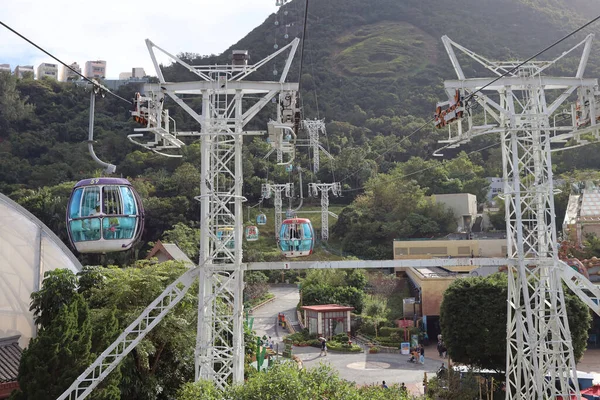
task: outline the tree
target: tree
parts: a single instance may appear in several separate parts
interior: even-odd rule
[[[0,72],[0,137],[4,136],[7,132],[12,123],[21,120],[30,116],[33,110],[33,106],[26,104],[27,97],[23,98],[17,88],[17,77],[5,72]]]
[[[392,249],[389,243],[398,238],[417,238],[439,236],[455,231],[456,227],[456,222],[452,211],[445,209],[442,205],[433,203],[425,195],[425,189],[421,187],[414,181],[408,181],[403,177],[401,169],[397,168],[389,174],[379,174],[367,183],[365,193],[357,197],[352,204],[344,209],[332,231],[335,237],[342,240],[343,248],[358,256],[373,259],[381,259],[392,258]]]
[[[16,399],[40,400],[59,397],[91,362],[91,343],[92,331],[88,305],[80,294],[74,293],[68,303],[59,308],[58,312],[30,343],[28,348],[24,350],[19,368],[18,381],[22,394],[17,395]]]
[[[303,287],[303,305],[336,304],[351,306],[355,308],[355,312],[360,313],[362,312],[364,299],[364,292],[353,287],[345,286],[334,287],[326,284],[319,284],[317,285],[311,285],[307,287]]]
[[[389,311],[387,307],[387,299],[382,296],[370,296],[366,298],[366,303],[363,311],[366,316],[370,318],[374,326],[375,334],[376,338],[378,335],[378,328],[381,323],[387,320],[387,315]]]
[[[440,325],[449,356],[456,362],[476,367],[501,371],[505,369],[506,358],[507,278],[505,274],[498,273],[488,277],[467,278],[455,280],[445,292],[443,297],[440,313]],[[565,300],[576,362],[582,357],[587,343],[587,335],[591,322],[591,317],[586,305],[576,296],[569,291],[565,289]]]
[[[30,309],[33,313],[35,323],[39,325],[41,329],[49,327],[51,323],[58,315],[62,308],[70,304],[76,295],[77,279],[76,275],[68,269],[58,269],[45,272],[42,287],[39,291],[35,292],[31,295],[32,300]]]
[[[66,389],[85,368],[116,339],[123,329],[133,321],[167,286],[187,269],[182,263],[172,262],[157,264],[146,260],[126,269],[91,267],[85,268],[78,277],[69,271],[55,270],[47,273],[41,290],[33,295],[32,309],[41,326],[39,337],[33,341],[23,358],[20,374],[23,378],[22,388],[27,398],[55,398]],[[90,398],[104,400],[173,398],[181,385],[193,377],[194,357],[193,352],[196,337],[197,295],[196,289],[192,288],[184,298],[141,342],[99,386]],[[57,394],[39,394],[45,386],[51,387]],[[48,386],[50,381],[57,387]]]
[[[181,222],[179,222],[174,225],[172,229],[165,231],[162,236],[163,241],[170,243],[175,243],[192,261],[197,262],[199,255],[200,229],[192,228]]]

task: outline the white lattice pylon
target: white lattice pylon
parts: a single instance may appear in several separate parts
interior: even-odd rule
[[[243,214],[242,208],[243,196],[242,150],[244,127],[256,114],[282,91],[293,94],[298,90],[298,83],[285,83],[299,40],[295,38],[291,43],[253,65],[247,65],[247,59],[235,60],[234,65],[191,66],[149,42],[148,46],[161,83],[144,87],[147,93],[162,93],[169,96],[200,124],[202,130],[185,134],[189,136],[201,136],[201,193],[198,199],[201,203],[201,226],[198,322],[198,328],[195,355],[195,379],[210,379],[220,387],[243,381],[244,346],[243,339],[243,269],[242,260]],[[192,82],[165,82],[154,53],[154,48],[161,50],[202,80]],[[277,56],[285,52],[287,56],[279,81],[275,82],[255,81],[244,81],[246,77]],[[202,95],[202,107],[201,114],[194,110],[181,98],[181,94]],[[245,94],[252,94],[252,99],[245,99]]]
[[[312,196],[317,197],[320,191],[321,195],[321,238],[323,241],[327,241],[329,236],[329,212],[328,208],[329,204],[329,197],[328,195],[330,190],[335,197],[341,195],[341,185],[338,181],[333,183],[309,183],[309,190]]]
[[[319,139],[320,133],[325,133],[325,125],[324,120],[303,120],[303,127],[307,130],[309,138],[309,145],[313,151],[313,173],[316,174],[320,167],[320,148]]]
[[[274,212],[275,224],[275,231],[276,239],[279,239],[280,231],[282,223],[282,194],[285,194],[285,197],[290,198],[291,194],[292,185],[291,183],[281,184],[271,184],[267,183],[262,185],[262,194],[263,198],[269,199],[272,192],[274,195],[274,204],[275,208]]]
[[[502,62],[490,61],[455,43],[446,37],[442,39],[459,80],[445,82],[445,88],[452,102],[458,89],[462,101],[474,95],[463,116],[468,128],[463,130],[462,121],[450,128],[446,147],[454,147],[476,136],[487,133],[499,133],[501,137],[507,229],[508,258],[515,259],[516,263],[508,266],[508,301],[506,383],[507,399],[534,400],[568,398],[574,393],[579,396],[572,342],[567,317],[562,282],[565,278],[563,265],[558,259],[553,196],[553,179],[551,161],[551,141],[564,141],[577,135],[578,128],[575,123],[551,124],[550,116],[577,90],[579,99],[598,85],[596,79],[584,79],[583,74],[591,46],[592,35],[553,61],[532,61],[520,66],[518,61]],[[583,53],[575,76],[557,78],[542,76],[543,71],[583,44]],[[497,78],[466,78],[454,52],[456,47],[495,74]],[[475,125],[475,102],[481,107],[483,125]],[[549,104],[545,93],[550,91],[555,91],[549,97],[554,100]],[[507,76],[499,77],[506,72]]]

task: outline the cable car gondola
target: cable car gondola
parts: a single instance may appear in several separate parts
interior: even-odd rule
[[[259,231],[258,227],[253,225],[250,225],[246,227],[245,232],[245,236],[247,241],[249,242],[253,241],[257,241],[259,237]]]
[[[139,196],[128,180],[120,178],[94,178],[79,181],[75,186],[70,197],[67,210],[67,227],[70,241],[79,253],[103,253],[123,251],[130,249],[139,239],[143,230],[144,222],[144,212],[141,200]]]
[[[294,218],[290,219],[287,219],[282,222],[278,244],[281,251],[287,257],[296,257],[307,256],[313,253],[314,246],[314,233],[312,225],[309,219],[299,218]]]
[[[265,214],[264,213],[260,213],[256,218],[257,225],[266,225],[267,221],[267,218]]]
[[[224,228],[219,228],[217,231],[217,240],[222,243],[224,243],[224,247],[231,250],[235,249],[234,228],[230,227],[222,227]]]

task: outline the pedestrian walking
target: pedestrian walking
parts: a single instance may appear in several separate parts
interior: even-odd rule
[[[324,356],[323,355],[327,356],[327,347],[326,343],[327,341],[324,337],[320,337],[319,339],[321,342],[321,349],[320,356]]]
[[[385,381],[382,381],[382,388],[386,389],[389,387],[387,386]]]
[[[425,354],[424,346],[422,345],[420,345],[420,358],[419,360],[421,364],[424,364],[424,352]]]

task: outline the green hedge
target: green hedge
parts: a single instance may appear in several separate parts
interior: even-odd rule
[[[378,331],[380,337],[387,337],[391,336],[392,333],[396,333],[403,334],[403,329],[399,328],[389,327],[383,327],[379,329],[379,333]]]

